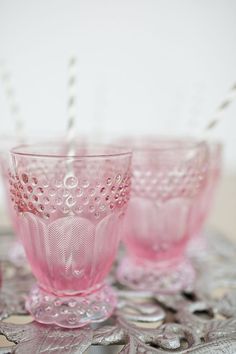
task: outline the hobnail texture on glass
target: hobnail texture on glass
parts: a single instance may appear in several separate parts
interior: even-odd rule
[[[119,277],[121,277],[122,283],[127,286],[135,290],[146,290],[150,291],[154,293],[175,293],[182,289],[187,291],[192,289],[192,285],[195,279],[195,273],[193,268],[190,262],[187,258],[182,260],[181,262],[177,261],[177,262],[169,260],[166,265],[164,261],[162,264],[155,264],[147,262],[136,262],[136,260],[128,258],[125,258],[122,262],[119,268]]]
[[[17,137],[11,136],[0,136],[0,161],[1,177],[5,196],[5,201],[4,199],[5,204],[4,206],[6,210],[8,216],[13,230],[16,237],[15,241],[12,243],[12,247],[9,250],[8,256],[11,262],[17,265],[25,264],[25,254],[22,246],[18,237],[20,228],[16,215],[16,211],[15,211],[11,201],[11,197],[8,186],[8,177],[9,159],[10,157],[9,150],[17,144]]]
[[[4,191],[5,191],[6,206],[11,225],[15,236],[16,236],[15,240],[12,244],[12,246],[9,250],[9,252],[8,256],[10,261],[19,266],[25,263],[26,261],[25,252],[21,242],[20,236],[21,224],[18,219],[17,214],[11,199],[12,199],[11,193],[9,191],[9,184],[8,175],[7,171],[9,166],[9,161],[5,160],[3,163],[3,167],[2,174]]]
[[[103,321],[111,315],[117,302],[115,293],[111,287],[104,285],[103,287],[85,297],[69,297],[71,296],[58,297],[52,294],[48,294],[37,286],[32,288],[30,295],[26,301],[26,309],[30,311],[33,316],[38,322],[46,324],[54,324],[68,328],[75,328],[83,326],[90,323]]]
[[[89,314],[82,315],[75,309],[74,314],[76,327],[83,325],[93,318],[99,320],[98,313],[102,314],[100,320],[106,319],[114,305],[114,294],[110,291],[103,289],[104,279],[109,271],[115,256],[119,242],[121,221],[123,217],[129,197],[130,187],[130,167],[131,155],[127,153],[116,153],[112,155],[106,152],[98,156],[87,155],[88,151],[81,149],[76,151],[77,157],[56,156],[57,152],[53,146],[51,156],[43,156],[35,152],[40,148],[20,148],[30,154],[13,152],[13,169],[9,173],[10,193],[21,229],[20,236],[30,265],[39,285],[37,297],[33,299],[32,294],[27,302],[28,310],[34,315],[36,305],[38,313],[43,312],[44,302],[40,303],[45,291],[51,299],[54,296],[63,298],[74,297],[79,305],[82,300],[88,301]],[[49,323],[48,316],[51,322],[66,327],[72,326],[67,316],[61,318],[60,311],[60,306],[57,311],[34,317],[38,321]],[[104,309],[95,310],[94,304],[96,292],[104,301]],[[67,300],[63,300],[64,307]],[[59,152],[63,151],[60,145]]]
[[[132,191],[123,229],[123,241],[126,247],[127,256],[119,266],[117,276],[121,282],[133,288],[142,289],[151,289],[156,291],[170,293],[182,289],[191,284],[194,278],[194,272],[190,263],[186,261],[185,250],[191,235],[191,220],[194,216],[194,204],[206,184],[208,163],[208,151],[205,144],[192,141],[174,141],[170,140],[158,142],[149,146],[145,144],[135,147],[133,151],[132,174]]]

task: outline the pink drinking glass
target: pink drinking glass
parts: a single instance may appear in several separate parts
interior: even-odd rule
[[[2,286],[2,273],[1,260],[0,262],[0,290]]]
[[[221,143],[217,142],[208,142],[209,156],[209,163],[207,183],[206,183],[204,188],[199,195],[194,207],[195,211],[193,214],[192,225],[193,231],[192,229],[193,237],[191,244],[193,247],[193,253],[195,249],[196,251],[197,244],[200,248],[204,240],[202,231],[209,214],[212,207],[217,186],[221,175],[222,163],[222,152],[223,148]]]
[[[81,146],[73,146],[73,156],[68,156],[66,144],[37,144],[13,148],[12,153],[12,167],[9,173],[10,190],[22,232],[20,234],[27,258],[37,281],[26,302],[26,307],[32,315],[36,321],[43,323],[53,323],[63,327],[74,328],[83,326],[88,323],[102,321],[110,316],[116,303],[116,297],[111,287],[105,284],[104,280],[110,269],[115,256],[119,242],[120,231],[119,231],[129,197],[130,187],[130,173],[131,153],[112,148]]]
[[[134,289],[145,290],[167,293],[172,293],[190,286],[193,282],[195,273],[191,264],[185,254],[186,247],[192,235],[190,222],[193,217],[195,204],[199,195],[204,188],[207,180],[208,158],[208,150],[205,143],[185,139],[181,140],[159,139],[147,143],[142,141],[133,145],[132,180],[132,191],[123,229],[123,241],[126,247],[127,254],[121,262],[118,268],[117,275],[120,282]]]
[[[8,170],[10,154],[9,153],[11,148],[12,148],[19,143],[19,139],[15,136],[0,136],[0,167],[1,171],[2,183],[5,194],[5,202],[7,215],[9,219],[16,238],[9,250],[9,256],[8,254],[10,260],[18,265],[25,261],[25,256],[23,248],[19,240],[20,224],[19,226],[18,220],[16,216],[16,212],[11,202],[11,196],[9,192],[8,183]]]
[[[16,236],[15,240],[10,247],[8,256],[11,261],[18,266],[23,264],[26,262],[24,249],[21,243],[20,238],[20,233],[21,225],[17,216],[16,211],[13,204],[12,205],[11,196],[8,186],[8,171],[10,155],[10,151],[13,147],[17,145],[22,144],[22,140],[25,143],[33,142],[43,140],[36,136],[32,137],[33,136],[24,136],[24,138],[18,136],[10,135],[4,135],[0,137],[0,162],[1,174],[5,196],[5,201],[7,216],[8,216],[15,236]],[[58,137],[50,137],[50,141],[54,141],[57,142],[62,140],[63,136]],[[45,143],[49,141],[49,137],[48,136],[46,141],[45,139]],[[86,139],[80,137],[83,141]]]

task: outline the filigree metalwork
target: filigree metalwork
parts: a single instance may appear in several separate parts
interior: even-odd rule
[[[34,280],[27,267],[16,267],[5,258],[2,263],[5,277],[0,295],[0,334],[4,335],[8,340],[15,343],[14,347],[6,348],[0,347],[0,353],[12,353],[23,354],[28,353],[71,354],[84,353],[91,345],[95,346],[122,345],[120,353],[125,354],[143,353],[152,354],[190,353],[195,354],[227,353],[231,354],[236,353],[236,275],[235,262],[236,246],[221,235],[216,233],[208,233],[206,237],[207,242],[206,249],[202,249],[201,256],[192,256],[194,264],[198,274],[194,290],[174,295],[163,295],[142,291],[138,292],[121,287],[112,274],[110,280],[117,292],[119,300],[116,311],[109,321],[98,326],[88,326],[81,329],[68,330],[54,326],[43,325],[33,322],[26,324],[20,324],[10,323],[10,315],[26,315],[27,313],[24,307],[24,298]],[[6,255],[6,250],[1,249],[1,255]],[[7,245],[6,238],[4,238],[3,247]]]

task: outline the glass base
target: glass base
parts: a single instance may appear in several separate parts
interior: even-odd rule
[[[118,267],[117,274],[117,278],[121,284],[122,284],[136,290],[146,290],[157,293],[169,294],[173,294],[183,290],[187,291],[191,291],[195,278],[195,272],[189,260],[184,259],[177,263],[171,263],[166,262],[159,265],[148,264],[144,263],[140,264],[129,258],[125,258]]]
[[[105,285],[96,292],[82,296],[70,296],[58,297],[52,294],[47,293],[36,285],[31,291],[26,301],[26,308],[37,322],[45,324],[53,324],[67,328],[77,328],[93,322],[101,322],[110,317],[116,305],[116,295],[110,286]]]

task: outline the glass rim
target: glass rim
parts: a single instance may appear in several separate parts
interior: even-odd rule
[[[123,157],[127,156],[132,157],[132,149],[123,148],[118,145],[104,144],[98,144],[100,143],[92,144],[90,143],[86,144],[82,144],[76,143],[75,146],[78,147],[85,147],[92,148],[99,147],[104,149],[109,148],[115,152],[111,152],[105,153],[107,152],[97,153],[89,153],[73,154],[59,153],[27,152],[27,148],[28,149],[39,146],[45,145],[45,141],[40,142],[33,144],[21,144],[14,147],[10,149],[11,155],[18,156],[30,157],[35,158],[53,158],[75,159],[98,158],[102,158],[100,159],[109,158]],[[50,143],[46,142],[46,146],[55,146],[55,145],[59,147],[61,145],[58,143]],[[69,147],[69,144],[65,142],[65,146]]]
[[[196,149],[200,147],[208,147],[209,145],[207,140],[189,137],[162,137],[158,138],[153,136],[144,136],[143,139],[140,137],[132,139],[127,139],[127,145],[125,140],[119,140],[120,145],[122,142],[126,146],[130,148],[133,153],[150,152],[170,152],[171,150],[180,151],[187,151],[192,149]]]

